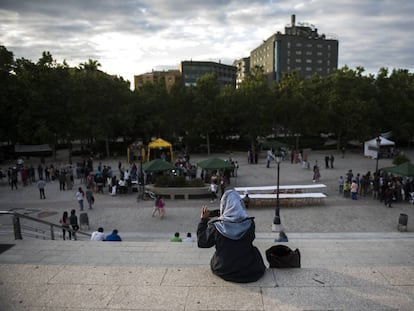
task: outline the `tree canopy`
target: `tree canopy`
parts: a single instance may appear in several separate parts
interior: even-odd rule
[[[145,84],[141,89],[132,91],[128,81],[107,74],[99,69],[101,65],[99,61],[90,59],[75,68],[68,66],[66,62],[58,63],[48,51],[43,52],[37,63],[23,58],[15,59],[13,52],[0,45],[0,140],[9,144],[46,143],[54,145],[58,142],[82,141],[88,144],[104,143],[106,155],[110,154],[110,142],[122,137],[126,141],[132,142],[139,138],[145,142],[150,141],[151,137],[163,137],[174,142],[180,140],[190,146],[204,140],[208,149],[218,141],[236,135],[243,137],[254,147],[258,138],[270,135],[287,135],[314,136],[323,133],[334,133],[339,146],[348,140],[357,138],[363,140],[384,132],[392,131],[395,139],[408,144],[414,139],[414,77],[408,70],[380,68],[376,76],[364,74],[364,70],[361,66],[354,70],[344,66],[325,78],[315,75],[310,79],[303,80],[294,72],[284,75],[281,81],[269,88],[261,67],[254,68],[238,88],[220,87],[216,74],[208,74],[199,79],[195,87],[187,88],[178,83],[168,92],[163,81]]]

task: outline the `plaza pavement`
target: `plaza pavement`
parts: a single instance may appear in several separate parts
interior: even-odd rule
[[[407,203],[395,204],[394,208],[387,208],[379,202],[366,197],[354,202],[337,194],[337,179],[351,168],[355,174],[375,170],[375,160],[365,158],[359,153],[347,153],[344,159],[335,151],[334,169],[324,169],[324,152],[309,152],[311,167],[317,159],[321,170],[321,182],[326,184],[328,197],[324,205],[281,208],[281,220],[289,238],[288,245],[292,248],[299,248],[302,254],[302,269],[268,269],[264,277],[257,282],[243,285],[225,282],[211,274],[208,264],[214,249],[198,249],[195,243],[171,243],[167,241],[177,230],[183,235],[187,232],[195,233],[202,204],[217,208],[219,203],[210,204],[208,200],[166,200],[167,217],[162,220],[151,216],[152,201],[136,201],[136,194],[112,197],[107,194],[97,195],[94,209],[88,212],[91,231],[102,225],[107,233],[117,227],[125,242],[119,243],[80,241],[51,241],[31,240],[15,241],[8,237],[1,237],[0,242],[16,245],[0,255],[0,310],[264,310],[414,310],[414,294],[414,207]],[[20,188],[12,192],[4,180],[0,188],[0,210],[15,210],[56,223],[64,210],[77,209],[75,194],[78,181],[73,190],[59,191],[58,183],[49,183],[46,188],[46,200],[40,200],[35,185]],[[245,153],[232,153],[240,166],[238,177],[232,180],[232,186],[275,185],[276,167],[274,162],[268,170],[262,157],[257,165],[248,165]],[[257,230],[255,243],[263,254],[273,244],[276,233],[271,232],[274,210],[270,208],[248,210],[250,215],[255,217]],[[312,184],[312,171],[286,161],[281,164],[280,184]],[[408,214],[408,232],[398,232],[397,226],[400,213]],[[192,155],[191,161],[195,163],[209,157],[205,155]],[[118,158],[102,162],[117,169]],[[380,167],[391,166],[391,160],[380,158]],[[213,155],[224,159],[229,155]],[[412,152],[407,151],[410,158],[414,159]],[[7,220],[1,217],[0,225]]]

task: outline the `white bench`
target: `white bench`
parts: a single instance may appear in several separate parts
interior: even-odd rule
[[[322,193],[279,193],[279,204],[286,206],[298,206],[305,205],[322,204],[327,196]],[[255,207],[270,206],[268,205],[276,206],[277,194],[249,194],[250,202],[250,206]],[[244,198],[244,194],[240,194],[240,198]]]
[[[279,185],[279,193],[283,193],[290,192],[294,193],[301,192],[312,191],[316,189],[324,189],[328,187],[324,184],[310,184],[306,185]],[[243,192],[256,193],[273,193],[277,191],[277,186],[271,185],[273,186],[265,186],[243,187],[235,187],[234,189],[238,192],[245,193]]]

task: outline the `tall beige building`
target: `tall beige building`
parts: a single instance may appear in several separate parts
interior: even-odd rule
[[[284,73],[296,71],[302,78],[309,78],[315,73],[324,76],[331,74],[338,67],[338,41],[334,38],[328,38],[323,34],[320,35],[314,25],[303,23],[296,24],[295,15],[291,16],[291,24],[286,26],[284,34],[278,32],[272,35],[259,46],[250,53],[250,69],[254,68],[258,66],[263,68],[268,80],[269,84],[275,81],[280,81]]]
[[[242,58],[234,61],[233,64],[234,67],[236,67],[236,88],[239,88],[242,82],[249,73],[250,71],[250,58],[248,57],[244,58]]]

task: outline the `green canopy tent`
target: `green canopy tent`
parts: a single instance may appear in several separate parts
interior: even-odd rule
[[[198,161],[198,166],[205,170],[210,170],[229,169],[233,169],[233,164],[218,158],[211,158],[213,159],[209,159],[199,162]]]
[[[403,176],[412,177],[414,176],[414,164],[409,163],[411,162],[406,162],[399,165],[391,167],[387,167],[382,169],[383,171]]]
[[[176,169],[176,167],[172,164],[170,162],[164,161],[160,159],[155,159],[151,161],[144,163],[142,167],[144,171],[149,173],[154,172],[159,172],[168,171]]]

